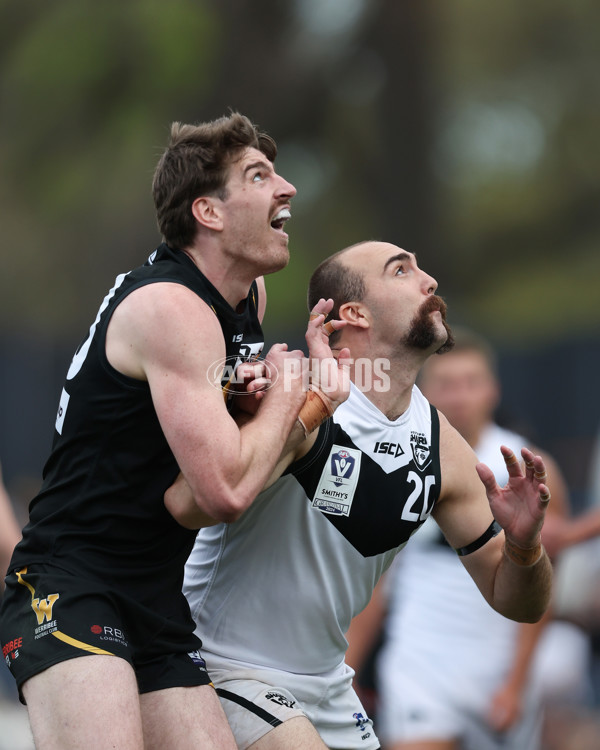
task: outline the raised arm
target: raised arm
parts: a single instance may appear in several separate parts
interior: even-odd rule
[[[240,428],[229,414],[221,392],[206,376],[212,363],[225,356],[225,346],[220,325],[212,310],[198,296],[182,285],[171,283],[153,283],[135,290],[116,309],[107,334],[107,354],[112,365],[125,374],[148,381],[156,411],[166,438],[189,485],[201,515],[222,521],[232,521],[245,510],[265,483],[296,420],[304,395],[300,378],[278,378],[265,394],[256,417]],[[302,359],[302,352],[287,352],[285,344],[272,347],[266,359],[275,371],[283,371],[285,359]]]
[[[349,352],[345,349],[340,352],[339,364],[334,358],[328,344],[327,334],[322,331],[323,320],[333,304],[331,300],[319,300],[312,313],[305,333],[311,359],[288,360],[285,375],[293,375],[303,383],[304,388],[322,388],[322,396],[316,396],[314,391],[304,394],[304,402],[292,427],[283,441],[277,446],[277,454],[271,470],[260,489],[268,487],[278,479],[289,465],[309,451],[317,437],[319,424],[327,418],[348,395],[350,386],[348,360]],[[198,510],[192,488],[182,473],[165,494],[165,504],[170,513],[184,526],[195,528],[212,525],[222,519],[213,516],[203,508]],[[259,417],[263,408],[264,399],[268,398],[273,384],[268,367],[258,364],[241,366],[249,373],[255,368],[255,375],[247,384],[248,395],[239,400],[246,403],[236,413],[236,422],[242,434]],[[337,327],[344,325],[335,320]],[[309,402],[311,396],[317,401]]]
[[[550,604],[552,572],[550,561],[540,541],[540,533],[550,492],[545,484],[545,466],[541,457],[523,448],[522,456],[528,468],[523,472],[516,456],[506,448],[502,449],[510,479],[504,489],[498,486],[490,469],[477,461],[475,454],[466,442],[440,413],[441,431],[442,493],[433,514],[451,546],[460,551],[463,564],[490,605],[504,616],[523,622],[537,622]],[[496,535],[492,524],[494,519],[502,529]]]

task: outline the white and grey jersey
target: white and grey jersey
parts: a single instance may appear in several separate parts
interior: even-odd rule
[[[387,653],[390,661],[397,665],[406,662],[407,650],[411,652],[411,661],[419,660],[416,670],[422,670],[424,663],[454,665],[445,671],[454,675],[454,667],[468,679],[475,669],[482,679],[484,674],[501,674],[509,668],[515,635],[518,624],[500,615],[490,607],[465,569],[456,553],[446,542],[434,519],[429,519],[418,536],[390,571],[390,599],[386,630]],[[506,466],[500,450],[500,445],[507,445],[519,458],[521,448],[528,443],[525,438],[491,423],[483,432],[476,450],[479,460],[488,465],[501,487],[508,481]]]
[[[353,385],[349,399],[337,409],[332,419],[321,426],[314,447],[270,488],[262,492],[238,521],[201,529],[187,564],[184,587],[209,663],[210,651],[239,663],[307,674],[323,673],[342,662],[347,643],[344,635],[353,617],[365,607],[378,580],[397,553],[429,515],[440,493],[439,422],[437,412],[414,386],[409,409],[395,421],[390,421]]]

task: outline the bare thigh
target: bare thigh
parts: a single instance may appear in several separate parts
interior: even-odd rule
[[[136,677],[130,664],[124,659],[106,655],[87,655],[56,664],[26,681],[21,689],[26,700],[35,746],[44,750],[108,750],[117,747],[121,750],[143,750],[143,739],[140,708]]]
[[[211,685],[192,687],[179,687],[149,692],[140,696],[144,741],[144,750],[164,750],[171,747],[180,750],[237,750],[237,746],[216,692]]]
[[[277,727],[270,731],[250,746],[247,750],[323,750],[327,748],[317,731],[307,718],[298,716],[285,721]]]

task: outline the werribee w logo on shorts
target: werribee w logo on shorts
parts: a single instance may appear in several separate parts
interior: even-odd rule
[[[61,596],[57,593],[51,594],[45,599],[36,598],[32,599],[31,605],[37,617],[38,625],[42,625],[46,621],[50,621],[52,618],[52,612],[54,604]]]
[[[329,457],[324,466],[312,503],[313,508],[329,514],[349,516],[360,472],[361,454],[360,450],[339,446],[334,444],[331,448]]]
[[[55,603],[60,597],[59,593],[50,594],[44,598],[37,595],[35,590],[31,584],[22,577],[27,574],[27,567],[15,572],[18,582],[29,590],[31,594],[31,607],[36,616],[38,625],[34,631],[34,638],[38,639],[47,635],[57,630],[57,621],[53,618],[53,610]]]

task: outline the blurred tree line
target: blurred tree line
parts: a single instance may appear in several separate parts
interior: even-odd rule
[[[385,239],[418,253],[420,265],[433,274],[449,304],[451,322],[472,324],[509,352],[575,338],[598,346],[600,305],[590,283],[600,277],[600,175],[598,69],[600,57],[600,6],[591,0],[482,3],[478,0],[107,0],[0,0],[0,218],[2,230],[2,272],[0,276],[0,336],[68,343],[68,352],[85,332],[114,276],[142,262],[158,243],[150,191],[152,173],[174,120],[193,122],[216,118],[231,108],[245,113],[276,138],[280,149],[276,168],[298,187],[289,227],[292,258],[287,269],[266,280],[270,300],[265,326],[271,341],[303,330],[306,282],[315,265],[329,253],[364,238]]]
[[[585,333],[600,328],[600,305],[585,283],[599,274],[600,174],[598,78],[600,7],[591,0],[482,3],[472,0],[240,0],[105,0],[101,3],[90,0],[2,0],[0,32],[0,206],[4,260],[0,291],[3,327],[24,326],[56,336],[80,329],[116,273],[136,264],[158,243],[150,195],[150,177],[172,120],[195,121],[216,118],[230,107],[244,112],[275,136],[280,145],[279,170],[299,187],[290,228],[293,259],[287,271],[268,280],[272,320],[296,326],[304,312],[304,285],[311,269],[324,255],[362,238],[384,238],[418,252],[422,265],[435,275],[456,319],[475,320],[499,338],[557,337],[575,328]]]

